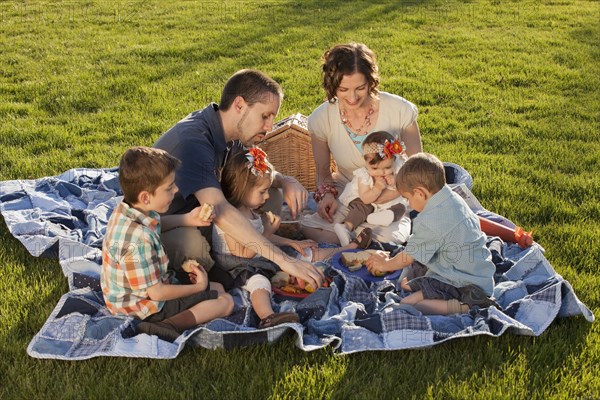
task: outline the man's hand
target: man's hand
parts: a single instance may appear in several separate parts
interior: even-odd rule
[[[286,258],[284,262],[280,263],[279,266],[283,271],[301,280],[306,285],[311,285],[315,289],[322,285],[324,277],[322,272],[311,264],[297,259],[292,259]],[[299,280],[299,284],[302,288],[302,284]]]
[[[330,223],[333,223],[333,217],[336,211],[338,206],[337,201],[332,193],[326,193],[324,197],[319,201],[317,209],[318,215]]]
[[[299,213],[306,207],[308,199],[308,191],[294,178],[290,176],[284,176],[282,179],[282,186],[284,199],[288,206],[292,218],[296,219]]]
[[[295,240],[291,242],[290,241],[289,246],[293,248],[297,251],[303,256],[307,256],[303,249],[312,248],[316,248],[319,246],[318,245],[315,241],[311,240],[305,240],[297,241],[299,240]]]

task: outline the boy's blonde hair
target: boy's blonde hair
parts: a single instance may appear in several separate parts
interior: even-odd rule
[[[250,162],[247,157],[247,153],[243,151],[236,154],[228,160],[223,169],[221,181],[221,188],[226,199],[236,208],[243,204],[244,200],[250,191],[262,180],[264,176],[268,176],[272,184],[274,177],[274,168],[269,162],[265,160],[268,168],[266,172],[261,176],[253,173],[250,167]]]
[[[423,187],[433,194],[438,192],[445,184],[445,173],[443,164],[438,158],[431,154],[427,153],[416,153],[410,157],[401,167],[396,177],[396,186],[399,191],[404,192],[411,192],[419,186]]]
[[[119,182],[124,196],[124,200],[129,204],[133,204],[137,203],[139,194],[144,191],[154,194],[155,190],[161,185],[167,176],[174,172],[180,164],[180,161],[165,151],[160,149],[141,146],[136,146],[128,149],[121,158],[119,168]]]

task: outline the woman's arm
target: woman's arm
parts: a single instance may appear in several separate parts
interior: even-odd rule
[[[423,151],[420,132],[417,122],[417,120],[410,125],[401,132],[401,138],[404,143],[406,147],[406,151],[409,156]]]
[[[313,134],[311,134],[311,138],[314,162],[315,162],[316,182],[317,188],[323,185],[333,185],[334,183],[330,168],[330,158],[331,154],[327,142],[319,139]],[[321,217],[331,223],[333,222],[333,216],[337,209],[337,202],[334,193],[326,192],[318,203],[317,212]]]
[[[325,184],[333,184],[334,180],[331,173],[330,162],[331,153],[327,142],[320,139],[313,134],[311,134],[311,142],[313,153],[313,157],[315,165],[316,181],[317,186]]]

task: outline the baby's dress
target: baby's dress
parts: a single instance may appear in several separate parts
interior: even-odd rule
[[[370,186],[368,187],[373,189],[374,182],[372,177],[370,176],[366,167],[357,168],[353,173],[353,180],[347,184],[344,189],[338,200],[346,206],[353,200],[359,197],[359,182]],[[375,212],[387,209],[394,205],[401,203],[407,205],[406,200],[401,196],[398,197],[383,204],[370,203],[375,207]],[[393,167],[394,171],[394,178],[404,163],[404,160],[396,154]],[[395,186],[388,186],[387,189],[396,190]]]

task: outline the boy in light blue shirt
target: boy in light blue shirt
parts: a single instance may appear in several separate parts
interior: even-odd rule
[[[373,256],[367,261],[368,271],[392,271],[404,268],[416,261],[428,267],[425,276],[411,280],[405,287],[414,292],[402,299],[402,303],[410,304],[425,314],[443,314],[465,313],[473,306],[486,307],[497,304],[489,297],[493,291],[495,266],[492,262],[492,256],[486,245],[486,235],[481,231],[478,217],[473,213],[463,199],[449,188],[445,183],[444,167],[441,161],[431,154],[419,153],[409,158],[397,174],[396,185],[400,193],[408,200],[410,207],[419,212],[413,223],[413,232],[407,242],[405,250],[389,260],[378,254]]]

